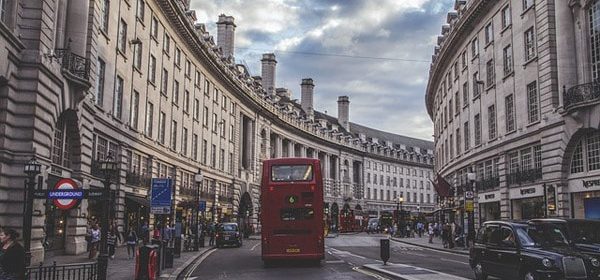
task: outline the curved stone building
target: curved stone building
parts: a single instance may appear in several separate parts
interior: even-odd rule
[[[42,172],[35,181],[35,189],[53,189],[60,178],[72,178],[81,189],[101,190],[107,178],[99,169],[100,163],[110,157],[118,162],[119,174],[111,179],[111,221],[122,230],[132,228],[139,231],[146,222],[152,227],[157,219],[150,212],[149,194],[151,178],[172,178],[175,194],[168,221],[180,224],[184,234],[189,229],[197,195],[207,204],[203,219],[230,220],[258,230],[257,218],[260,212],[259,187],[262,160],[277,157],[313,157],[321,160],[325,176],[325,193],[329,224],[343,230],[342,217],[358,220],[397,209],[400,195],[404,197],[403,207],[417,215],[432,212],[436,199],[429,180],[433,175],[433,143],[377,130],[353,123],[349,120],[350,101],[347,96],[339,96],[337,118],[314,110],[313,96],[318,93],[318,84],[311,78],[299,79],[300,102],[293,98],[292,89],[276,88],[276,58],[274,54],[264,54],[261,59],[262,74],[253,76],[244,65],[235,63],[233,52],[236,25],[233,17],[219,15],[217,41],[197,22],[194,11],[189,10],[189,1],[177,0],[70,1],[21,0],[2,2],[2,21],[0,27],[0,188],[0,225],[22,228],[24,164],[34,156],[42,165]],[[88,225],[101,217],[102,201],[89,198],[70,210],[60,210],[50,201],[35,199],[33,217],[33,238],[34,264],[48,251],[78,254],[86,251],[84,238]],[[198,185],[195,175],[200,172],[204,177]]]
[[[464,201],[472,181],[468,180],[467,173],[475,173],[475,225],[490,219],[523,219],[542,217],[598,218],[600,203],[600,131],[600,89],[597,82],[600,60],[597,54],[600,47],[598,37],[600,2],[579,0],[565,1],[527,0],[495,1],[470,0],[455,2],[454,11],[449,13],[435,49],[426,96],[427,109],[435,128],[436,169],[452,187],[454,195],[442,201],[446,219],[454,220],[456,213],[464,218]]]

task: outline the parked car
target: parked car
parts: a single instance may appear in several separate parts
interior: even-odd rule
[[[241,248],[243,242],[242,234],[240,233],[238,225],[235,223],[222,223],[217,226],[216,233],[216,237],[215,241],[217,248],[223,247],[225,245],[234,245]]]
[[[534,219],[529,221],[530,223],[535,224],[550,223],[562,229],[567,232],[569,241],[575,248],[585,253],[600,257],[600,221],[596,220],[576,219],[556,219]]]
[[[522,222],[490,221],[483,224],[479,231],[475,241],[475,245],[470,249],[470,265],[474,271],[476,280],[487,280],[488,275],[508,279],[522,279],[526,280],[547,279],[582,279],[595,280],[600,279],[600,264],[597,258],[577,251],[570,244],[563,229],[555,226]]]

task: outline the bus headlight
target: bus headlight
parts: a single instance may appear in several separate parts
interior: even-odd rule
[[[600,261],[596,258],[592,258],[591,261],[592,266],[596,267],[600,267]]]
[[[546,258],[545,258],[543,259],[542,260],[542,264],[547,268],[551,268],[552,266],[552,261],[550,259]]]

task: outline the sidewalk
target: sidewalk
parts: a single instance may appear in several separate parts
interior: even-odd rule
[[[134,279],[135,271],[135,259],[128,259],[127,248],[124,246],[116,248],[115,259],[109,259],[108,268],[108,279],[115,280],[129,280]],[[174,258],[173,264],[173,268],[168,268],[161,271],[160,279],[175,279],[179,273],[198,257],[213,247],[210,246],[199,248],[200,250],[196,252],[182,252],[180,258]],[[57,265],[79,263],[95,262],[97,259],[90,260],[87,253],[79,255],[60,255],[47,257],[43,264],[45,266],[52,265],[55,261]]]
[[[392,240],[399,242],[417,246],[435,250],[444,251],[458,254],[469,255],[469,250],[465,248],[461,247],[455,247],[451,249],[449,248],[444,248],[442,242],[440,238],[434,238],[432,244],[428,243],[429,239],[427,235],[422,236],[424,237],[418,238],[420,237],[410,238],[403,238],[393,237]]]

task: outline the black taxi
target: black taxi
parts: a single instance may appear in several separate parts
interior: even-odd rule
[[[489,221],[484,223],[478,232],[475,244],[470,250],[469,261],[476,278],[482,280],[487,279],[488,275],[508,279],[522,279],[526,280],[549,279],[587,279],[591,280],[600,279],[600,269],[597,258],[579,252],[573,248],[566,237],[566,233],[558,227],[546,226],[541,226],[524,222]]]
[[[559,227],[567,233],[569,241],[576,249],[587,254],[592,255],[599,259],[600,259],[600,220],[578,219],[567,219],[545,218],[543,219],[533,219],[527,223],[540,225],[549,223],[555,226]]]
[[[233,245],[237,247],[241,247],[243,242],[242,235],[237,224],[235,223],[222,223],[217,226],[216,233],[216,241],[215,241],[217,248],[222,247],[226,245]]]

